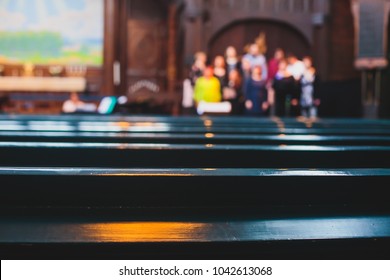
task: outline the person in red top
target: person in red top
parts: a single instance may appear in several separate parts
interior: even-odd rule
[[[268,66],[268,82],[272,82],[276,75],[279,69],[279,62],[285,58],[285,54],[282,48],[277,48],[274,53],[274,54],[273,58],[269,61]]]
[[[271,107],[271,114],[275,114],[273,112],[275,108],[273,105],[275,104],[275,92],[273,86],[274,81],[277,74],[279,70],[279,63],[283,60],[285,59],[285,53],[283,49],[279,48],[277,48],[274,53],[274,54],[273,58],[269,60],[268,66],[268,70],[267,87],[266,85],[268,92],[268,102]]]

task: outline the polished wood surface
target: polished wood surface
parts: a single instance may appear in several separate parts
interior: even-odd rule
[[[269,258],[379,258],[390,255],[390,199],[387,195],[390,175],[390,122],[385,120],[320,119],[313,121],[297,119],[218,118],[214,117],[191,118],[101,116],[0,116],[0,255],[6,257],[53,258],[144,258]]]
[[[390,199],[387,195],[387,184],[390,178],[390,169],[381,168],[377,169],[269,169],[225,168],[221,169],[205,168],[188,169],[178,168],[161,169],[155,168],[143,169],[73,168],[55,167],[50,168],[0,167],[0,181],[12,182],[12,186],[7,184],[1,187],[0,209],[4,211],[8,208],[23,207],[48,207],[52,208],[71,207],[104,207],[112,209],[118,207],[136,208],[193,209],[208,208],[210,214],[219,209],[234,209],[238,213],[245,209],[258,209],[255,213],[264,215],[264,210],[280,207],[285,209],[284,214],[288,214],[292,207],[301,207],[300,214],[309,215],[314,209],[310,209],[309,205],[320,206],[330,210],[334,208],[342,209],[343,213],[353,213],[358,208],[368,211],[390,211]],[[366,190],[370,185],[370,192]]]
[[[368,216],[364,217],[308,218],[264,220],[235,221],[231,222],[227,221],[212,222],[168,221],[157,222],[153,221],[144,222],[130,221],[113,222],[109,221],[93,222],[84,221],[65,222],[59,223],[55,220],[5,221],[0,221],[0,225],[3,229],[0,234],[0,243],[16,243],[20,242],[31,243],[91,243],[95,242],[102,243],[166,242],[254,242],[277,241],[312,240],[340,240],[352,238],[360,239],[365,238],[390,238],[390,216]]]

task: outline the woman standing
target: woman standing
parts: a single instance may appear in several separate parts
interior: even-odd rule
[[[223,56],[216,56],[214,60],[214,76],[220,81],[221,89],[227,85],[227,72],[226,67],[225,60]]]
[[[279,117],[283,117],[290,116],[291,110],[291,101],[296,100],[296,85],[295,87],[296,82],[292,74],[287,69],[288,65],[287,61],[283,59],[279,63],[278,71],[275,76],[273,83],[273,87],[275,92],[275,115]]]
[[[255,116],[264,116],[267,114],[269,106],[268,101],[268,95],[266,87],[266,81],[263,77],[262,66],[255,66],[252,70],[251,77],[246,81],[244,93],[245,99],[245,114]]]
[[[300,101],[301,107],[301,113],[303,117],[310,118],[315,118],[317,115],[317,107],[321,101],[319,99],[315,99],[315,90],[316,74],[316,70],[313,66],[311,57],[306,57],[302,60],[305,65],[305,71],[301,79],[301,88],[302,88]]]
[[[236,69],[232,69],[234,70],[231,70],[228,76],[228,80],[227,84],[223,89],[223,100],[226,101],[230,102],[232,105],[232,114],[235,115],[242,113],[243,109],[242,83],[242,79],[240,74],[238,70]]]
[[[229,75],[231,71],[236,70],[240,71],[241,69],[240,59],[238,58],[237,51],[233,46],[229,46],[226,50],[225,53],[226,63],[226,67],[228,74]]]

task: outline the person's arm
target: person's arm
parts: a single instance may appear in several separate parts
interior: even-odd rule
[[[245,82],[244,87],[243,95],[245,99],[246,100],[247,100],[249,96],[248,95],[248,94],[250,90],[250,79],[251,78],[247,79],[243,82]]]
[[[320,79],[315,71],[314,76],[313,89],[313,93],[314,105],[318,107],[321,104],[321,100],[319,94],[319,89]]]
[[[63,105],[62,110],[65,113],[74,113],[76,111],[76,107],[73,102],[69,101],[71,100],[66,100],[68,101],[65,101]]]
[[[269,100],[268,91],[266,86],[265,84],[263,89],[264,93],[264,100],[261,106],[262,106],[263,111],[267,111],[269,108],[270,104],[268,100]]]
[[[196,82],[195,84],[194,93],[194,99],[196,103],[196,104],[200,102],[202,99],[202,93],[203,95],[201,88],[201,81],[202,81],[200,77]]]
[[[249,78],[248,80],[247,78],[244,89],[244,94],[245,106],[247,110],[252,110],[253,106],[253,104],[250,97],[251,87],[251,79]]]
[[[291,100],[290,104],[293,106],[298,106],[299,104],[299,97],[301,88],[300,85],[300,81],[298,81],[292,76],[291,78],[290,76],[291,88]]]
[[[219,98],[219,103],[222,99],[222,88],[221,81],[219,79],[215,78],[215,85],[216,89],[214,90],[216,90],[216,94],[218,94]]]
[[[267,81],[268,79],[268,75],[269,73],[267,63],[265,59],[264,58],[264,62],[262,66],[262,79],[263,81]]]

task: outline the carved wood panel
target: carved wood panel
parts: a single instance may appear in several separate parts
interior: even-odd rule
[[[165,27],[163,23],[159,21],[154,22],[150,21],[134,20],[128,20],[128,69],[136,71],[147,72],[155,72],[164,67],[165,63],[163,55],[166,45],[164,39]]]
[[[161,21],[139,20],[128,20],[127,57],[127,94],[130,95],[138,94],[143,92],[154,93],[158,93],[165,88],[166,72],[166,24]]]

